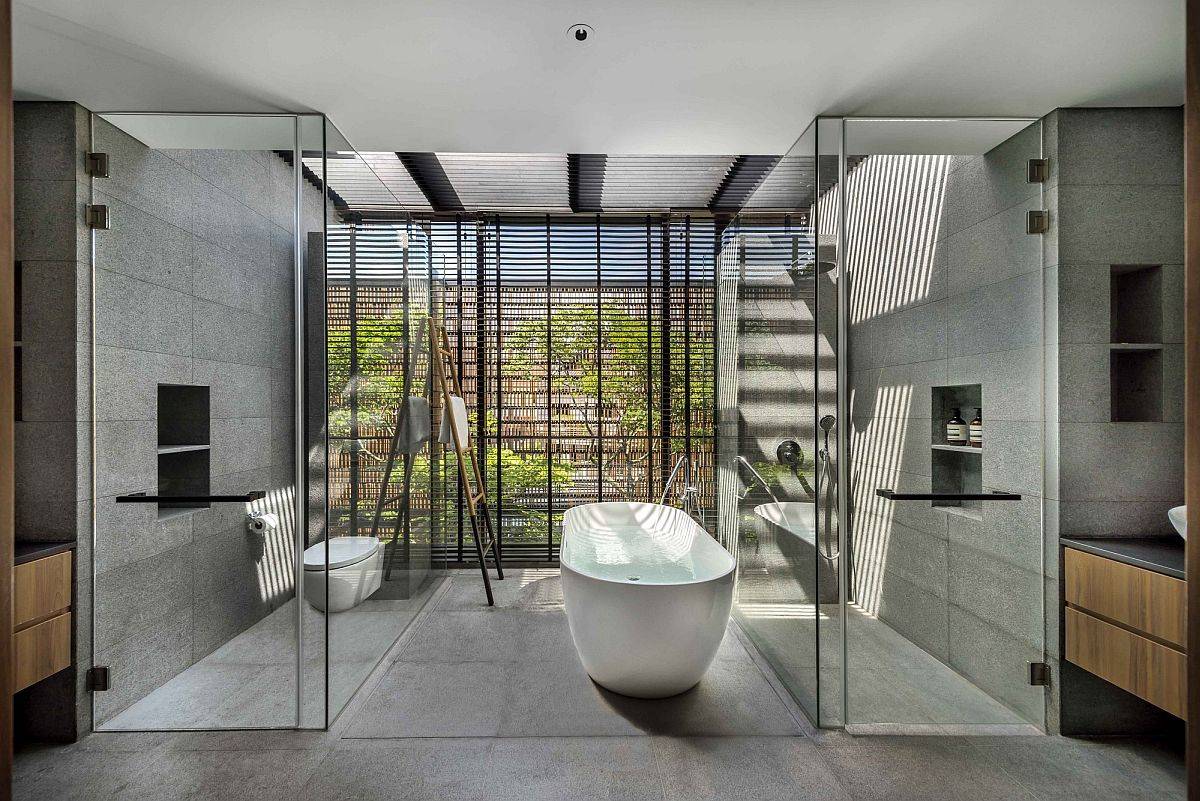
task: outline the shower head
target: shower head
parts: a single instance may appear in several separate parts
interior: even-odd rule
[[[818,424],[821,429],[826,433],[830,432],[836,423],[836,418],[832,415],[826,415],[821,417]]]

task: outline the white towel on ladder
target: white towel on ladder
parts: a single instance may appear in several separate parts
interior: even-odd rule
[[[455,448],[462,451],[467,448],[469,440],[469,423],[464,399],[459,396],[450,396],[450,404],[449,411],[454,417],[454,422],[458,432],[458,441]],[[441,443],[450,443],[452,431],[449,418],[444,409],[443,412],[439,438]]]

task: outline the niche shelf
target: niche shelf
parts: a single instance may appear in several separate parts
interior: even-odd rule
[[[180,453],[204,450],[209,450],[210,446],[206,444],[192,444],[188,445],[167,445],[158,447],[158,455]]]
[[[1110,335],[1109,358],[1110,380],[1110,421],[1115,422],[1157,422],[1162,420],[1163,410],[1162,279],[1162,267],[1155,265],[1112,265],[1110,269]]]
[[[203,386],[160,384],[158,388],[157,407],[157,463],[158,494],[163,495],[210,495],[210,442],[209,387]],[[158,507],[158,520],[165,520],[209,507],[207,503],[159,502]]]
[[[945,440],[945,425],[955,408],[959,409],[964,420],[970,422],[976,408],[983,409],[981,384],[932,386],[931,409],[931,492],[938,493],[969,494],[982,492],[982,448],[947,444]],[[931,501],[931,506],[945,509],[950,512],[978,519],[982,514],[982,504],[977,501]]]
[[[938,451],[943,451],[957,453],[968,453],[978,455],[982,453],[982,447],[949,445],[945,444],[932,444],[932,449]]]

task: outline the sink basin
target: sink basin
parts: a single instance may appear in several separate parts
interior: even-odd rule
[[[1186,540],[1187,536],[1186,506],[1178,506],[1168,510],[1168,516],[1170,521],[1180,536]]]

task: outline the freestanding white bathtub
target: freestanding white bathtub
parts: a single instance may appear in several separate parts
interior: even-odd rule
[[[639,698],[663,698],[683,692],[697,684],[711,663],[724,636],[731,608],[735,574],[733,557],[697,523],[680,509],[647,503],[604,502],[574,506],[565,513],[560,557],[563,595],[571,633],[582,664],[595,682],[616,693]]]

